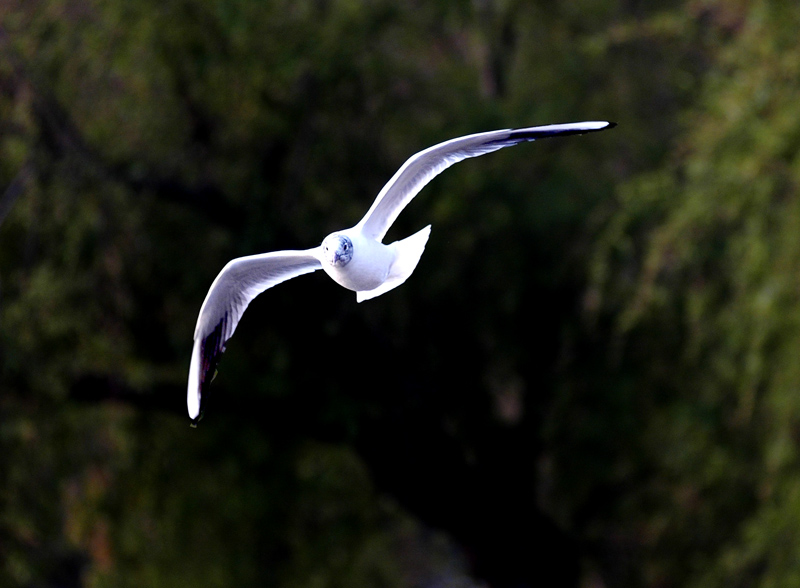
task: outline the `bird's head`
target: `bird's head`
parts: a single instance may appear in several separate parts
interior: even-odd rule
[[[330,265],[334,267],[343,267],[349,263],[352,258],[354,250],[352,241],[346,236],[340,233],[333,233],[324,239],[322,243],[322,251],[324,260]]]

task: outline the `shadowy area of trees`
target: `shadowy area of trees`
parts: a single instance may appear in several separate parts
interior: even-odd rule
[[[800,9],[791,2],[696,0],[654,2],[441,2],[237,0],[28,0],[0,5],[0,585],[17,587],[91,586],[460,587],[795,587],[800,570],[800,272]],[[208,287],[228,259],[257,252],[311,247],[332,230],[353,225],[406,157],[439,141],[482,130],[589,119],[616,120],[614,131],[524,145],[460,164],[433,181],[398,218],[390,240],[433,224],[430,242],[412,279],[391,293],[363,304],[320,273],[291,280],[256,299],[227,348],[204,421],[193,430],[185,413],[185,389],[194,322]]]

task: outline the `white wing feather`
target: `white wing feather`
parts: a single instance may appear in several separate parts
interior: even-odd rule
[[[616,125],[605,121],[587,121],[575,123],[556,124],[518,129],[507,129],[474,134],[449,140],[426,149],[409,158],[382,189],[373,204],[357,226],[369,237],[381,241],[392,224],[403,209],[435,176],[454,164],[467,158],[476,157],[522,142],[562,135],[580,134],[602,130]]]
[[[238,258],[229,262],[215,279],[201,308],[195,331],[187,395],[187,403],[190,417],[196,422],[202,414],[201,406],[203,393],[228,339],[232,336],[247,306],[260,293],[284,281],[322,268],[318,255],[318,248],[302,251],[280,251]]]

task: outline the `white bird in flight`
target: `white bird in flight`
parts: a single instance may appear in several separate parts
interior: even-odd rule
[[[348,289],[355,291],[358,303],[376,297],[402,284],[415,269],[429,237],[430,225],[405,239],[388,244],[381,243],[387,231],[404,208],[436,175],[461,160],[482,155],[523,142],[549,137],[593,132],[615,127],[615,123],[603,121],[588,121],[515,129],[499,130],[468,135],[440,143],[410,157],[382,189],[366,214],[354,227],[329,234],[316,248],[272,252],[238,258],[228,262],[213,282],[201,307],[194,335],[194,343],[189,372],[187,401],[189,415],[194,425],[201,419],[204,408],[204,396],[226,343],[233,334],[247,306],[257,295],[286,280],[322,269],[336,282]]]

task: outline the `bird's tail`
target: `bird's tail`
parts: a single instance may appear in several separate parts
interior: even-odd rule
[[[390,269],[388,277],[381,286],[372,290],[357,292],[357,301],[361,302],[378,296],[404,283],[413,272],[416,267],[425,248],[432,227],[429,225],[416,233],[402,240],[390,244],[396,251],[396,257]]]

